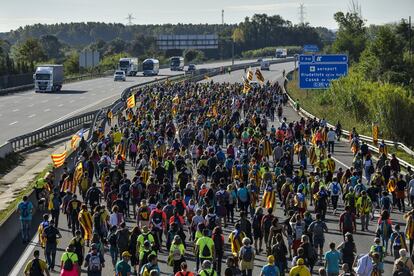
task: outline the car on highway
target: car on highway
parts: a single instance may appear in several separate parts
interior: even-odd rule
[[[194,64],[189,64],[187,70],[187,72],[192,72],[196,70],[196,65]]]
[[[125,81],[126,79],[126,75],[124,71],[122,70],[116,70],[114,74],[114,81],[118,81],[119,80]]]

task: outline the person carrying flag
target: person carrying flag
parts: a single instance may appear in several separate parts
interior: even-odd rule
[[[81,207],[81,211],[79,213],[78,217],[79,223],[83,229],[84,239],[86,242],[87,246],[89,246],[89,242],[92,238],[92,229],[93,231],[92,217],[85,204],[84,203]]]

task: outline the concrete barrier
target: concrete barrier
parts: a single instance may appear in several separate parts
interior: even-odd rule
[[[7,142],[1,146],[0,147],[0,158],[4,158],[9,154],[13,152],[12,144],[9,142]]]

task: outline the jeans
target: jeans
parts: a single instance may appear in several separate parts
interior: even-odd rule
[[[339,197],[340,196],[333,195],[332,197],[331,195],[331,200],[334,211],[335,210],[337,209],[337,205]]]
[[[48,267],[53,269],[55,265],[55,259],[56,255],[57,245],[56,243],[46,243],[45,252],[45,256],[48,266]]]
[[[335,142],[333,141],[328,141],[328,152],[330,153],[334,153],[334,146]]]
[[[29,242],[30,240],[30,230],[31,220],[21,220],[21,230],[22,240],[25,242]]]
[[[118,253],[118,249],[117,247],[113,247],[111,246],[109,250],[109,251],[111,258],[113,266],[115,267],[115,266],[117,262]]]

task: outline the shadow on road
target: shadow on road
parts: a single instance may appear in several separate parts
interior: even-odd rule
[[[62,90],[56,93],[57,94],[81,94],[86,93],[89,91],[85,90]]]

